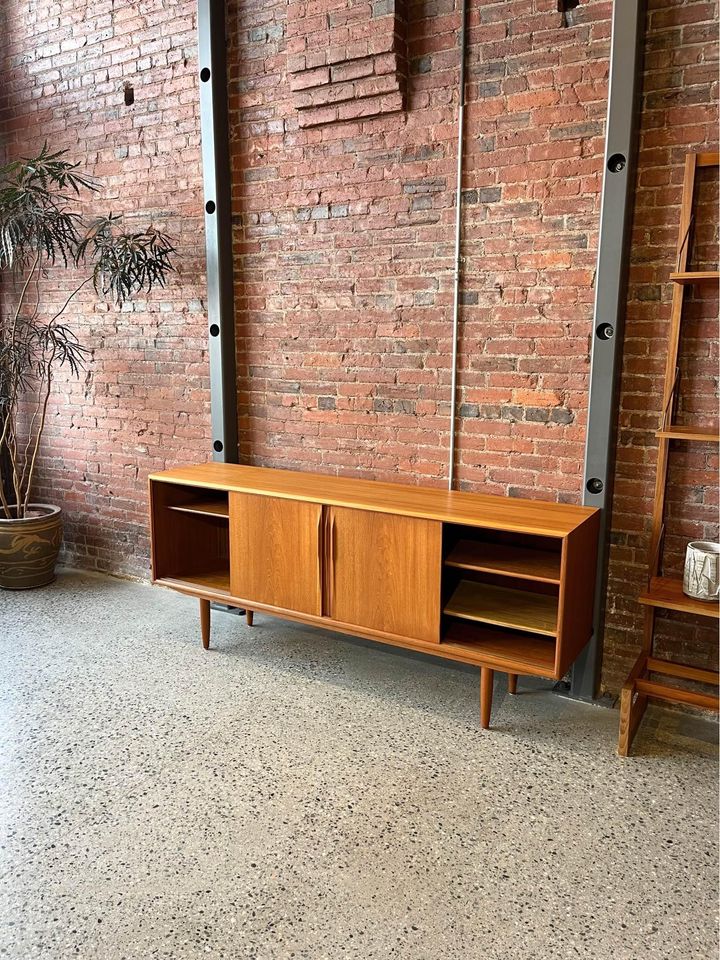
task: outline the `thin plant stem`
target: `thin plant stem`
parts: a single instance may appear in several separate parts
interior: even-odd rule
[[[20,513],[22,501],[22,492],[20,488],[18,470],[17,439],[15,428],[13,426],[10,431],[7,442],[12,468],[12,477],[13,487],[15,494],[15,502],[16,514],[19,519]]]
[[[2,471],[0,468],[0,504],[2,505],[2,509],[7,519],[10,519],[10,511],[6,496],[5,495],[3,479],[2,475]],[[0,450],[2,449],[0,446]]]
[[[7,413],[4,420],[2,435],[0,435],[0,450],[4,444],[8,452],[12,474],[12,481],[16,497],[16,512],[19,511],[22,498],[18,475],[17,441],[14,430],[12,430],[12,445],[10,441],[10,429],[14,420],[14,413],[16,409],[19,380],[16,374],[13,378],[13,390],[7,406]],[[15,347],[17,332],[17,327],[29,285],[40,263],[40,253],[37,253],[30,270],[23,284],[12,322],[10,340],[10,351]],[[9,508],[3,491],[2,502],[6,513],[9,517]],[[0,470],[0,486],[3,486],[3,478]]]
[[[34,466],[34,459],[29,460],[29,453],[33,440],[35,423],[40,412],[42,409],[42,416],[39,428],[39,435],[43,430],[46,417],[47,398],[43,404],[38,401],[33,412],[28,430],[26,446],[22,456],[23,466],[20,482],[20,489],[25,491],[25,503],[28,501]],[[79,284],[69,295],[62,306],[47,324],[48,328],[58,320],[66,310],[70,303],[79,292],[93,277],[88,277]],[[37,391],[41,394],[46,372],[48,376],[48,392],[50,388],[52,364],[55,356],[55,350],[50,359],[43,365],[43,374]],[[32,466],[28,472],[28,465]]]
[[[29,454],[34,434],[34,430],[36,422],[42,408],[39,397],[36,401],[28,429],[26,442],[22,457],[22,464],[23,464],[20,482],[21,489],[25,489],[25,483],[28,466],[30,461]],[[45,371],[43,368],[43,374],[38,389],[39,394],[45,381]],[[28,475],[28,487],[30,477]]]
[[[52,385],[52,364],[54,359],[55,351],[53,352],[47,366],[48,376],[43,405],[41,422],[36,434],[36,438],[31,462],[28,475],[25,497],[22,515],[25,516],[27,512],[30,495],[32,480],[34,473],[38,451],[46,419],[48,406]]]
[[[60,309],[51,319],[48,323],[48,326],[51,326],[65,311],[71,301],[87,283],[91,281],[93,277],[88,277],[79,284],[70,294]]]

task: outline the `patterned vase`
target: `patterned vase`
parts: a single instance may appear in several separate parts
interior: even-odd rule
[[[684,592],[691,597],[705,601],[717,601],[720,590],[720,544],[709,541],[694,541],[688,544],[684,569],[683,588]]]
[[[55,579],[55,567],[62,540],[62,526],[61,511],[59,507],[42,504],[30,504],[28,508],[29,517],[22,519],[6,519],[0,516],[0,589],[28,589],[47,585]]]

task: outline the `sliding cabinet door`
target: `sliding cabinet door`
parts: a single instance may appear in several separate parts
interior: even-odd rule
[[[326,523],[326,612],[334,620],[400,636],[431,642],[439,642],[440,618],[441,522],[346,508],[330,507]]]
[[[322,612],[321,577],[321,529],[322,505],[254,494],[230,493],[230,587],[234,597],[287,610],[320,616]]]

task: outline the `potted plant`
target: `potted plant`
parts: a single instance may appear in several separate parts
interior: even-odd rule
[[[121,217],[110,215],[87,221],[81,213],[81,195],[95,191],[98,183],[66,158],[67,151],[50,152],[46,143],[38,156],[0,165],[0,437],[0,588],[23,589],[51,583],[62,537],[60,506],[34,503],[31,498],[52,387],[58,370],[64,367],[77,377],[90,353],[65,321],[68,309],[84,288],[91,284],[96,294],[120,305],[140,291],[150,291],[155,284],[163,285],[172,268],[173,245],[165,234],[151,226],[140,232],[124,232]]]

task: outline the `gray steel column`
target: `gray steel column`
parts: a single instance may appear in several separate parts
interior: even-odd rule
[[[597,270],[583,492],[583,504],[603,509],[599,548],[592,638],[577,660],[572,673],[571,695],[592,700],[597,694],[601,668],[610,520],[617,418],[617,390],[622,354],[623,327],[627,290],[627,262],[635,180],[637,102],[641,85],[641,42],[644,34],[645,0],[614,0],[609,89]]]
[[[237,403],[235,353],[230,172],[228,131],[225,14],[225,0],[198,0],[198,39],[200,82],[200,107],[205,216],[211,405],[212,449],[213,459],[235,463],[238,458]]]

